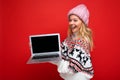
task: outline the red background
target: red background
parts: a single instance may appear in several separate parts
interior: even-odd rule
[[[0,3],[0,8],[1,12],[0,19],[0,41],[0,73],[0,80],[49,80],[63,80],[59,77],[59,73],[57,71],[57,67],[53,65],[48,63],[34,64],[26,64],[26,63],[30,56],[29,41],[28,36],[34,34],[55,33],[60,33],[61,35],[61,40],[62,40],[66,37],[68,25],[67,14],[70,9],[81,3],[82,3],[86,4],[90,12],[90,20],[89,25],[90,27],[93,31],[94,45],[95,43],[94,49],[91,53],[92,61],[95,72],[94,78],[91,80],[120,80],[119,74],[120,70],[120,64],[119,60],[120,52],[120,40],[119,36],[120,22],[119,23],[120,15],[119,0],[1,0]]]

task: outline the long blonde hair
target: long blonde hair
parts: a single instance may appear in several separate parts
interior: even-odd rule
[[[80,29],[79,33],[80,31],[80,34],[79,35],[85,40],[89,43],[90,50],[92,51],[93,47],[93,41],[92,34],[92,30],[82,22]],[[68,31],[68,36],[71,36],[72,34],[71,28],[69,26]]]

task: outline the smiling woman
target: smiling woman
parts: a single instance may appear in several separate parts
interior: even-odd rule
[[[58,66],[58,72],[59,72],[61,77],[65,80],[90,80],[93,76],[93,72],[94,72],[93,70],[90,53],[90,49],[93,47],[89,44],[92,43],[92,39],[89,38],[92,38],[92,34],[91,36],[90,31],[88,33],[86,28],[88,27],[87,24],[88,26],[89,16],[89,12],[87,8],[84,4],[81,4],[69,11],[68,15],[69,21],[69,31],[68,36],[62,43],[61,47],[62,60],[57,64]],[[85,30],[82,29],[84,28]]]

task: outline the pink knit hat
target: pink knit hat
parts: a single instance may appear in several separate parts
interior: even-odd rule
[[[89,19],[89,12],[87,8],[84,4],[81,4],[77,6],[70,10],[68,14],[68,18],[71,14],[73,14],[77,16],[81,19],[82,19],[83,22],[87,25],[88,25]]]

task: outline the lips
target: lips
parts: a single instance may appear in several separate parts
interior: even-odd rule
[[[78,26],[73,25],[71,25],[71,29],[74,29]]]

